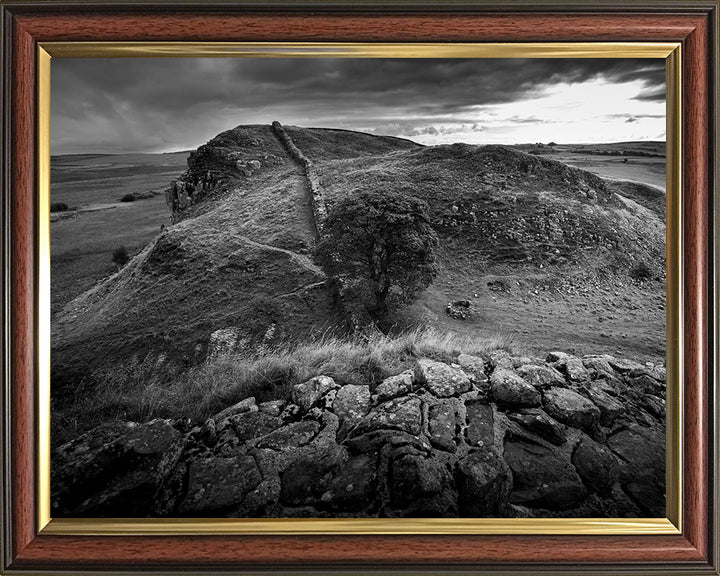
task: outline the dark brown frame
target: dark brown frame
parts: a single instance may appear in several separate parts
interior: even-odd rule
[[[554,2],[374,2],[189,2],[66,0],[9,0],[2,3],[2,127],[3,307],[2,548],[0,571],[7,574],[160,570],[167,572],[338,572],[353,571],[391,573],[422,572],[682,574],[719,574],[717,445],[716,322],[715,200],[717,191],[718,0],[685,0],[580,3]],[[682,535],[606,536],[311,536],[51,536],[37,533],[36,464],[37,277],[36,62],[38,41],[214,41],[479,42],[657,41],[682,43],[684,304],[684,414],[683,529]]]

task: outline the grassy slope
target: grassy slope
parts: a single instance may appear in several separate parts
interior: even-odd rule
[[[664,224],[641,205],[623,201],[594,176],[502,147],[481,148],[463,145],[422,147],[405,140],[380,138],[343,131],[289,129],[295,141],[320,168],[330,201],[358,190],[400,188],[428,200],[443,242],[442,275],[402,320],[407,323],[426,322],[472,336],[511,333],[540,350],[578,347],[578,352],[615,351],[627,340],[629,352],[654,357],[663,354],[662,284],[627,288],[627,270],[637,260],[648,260],[662,274]],[[283,161],[248,178],[228,174],[213,199],[189,209],[186,220],[168,229],[134,258],[128,266],[71,303],[53,322],[53,375],[74,372],[76,377],[96,368],[155,350],[193,362],[202,358],[209,334],[220,327],[236,326],[246,333],[260,334],[276,323],[278,336],[308,336],[334,325],[338,319],[322,274],[306,259],[314,240],[307,219],[307,196],[302,178],[265,125],[237,128],[214,139],[216,145],[230,149],[241,145],[243,158],[260,152],[277,155]],[[476,319],[467,323],[450,319],[442,312],[449,298],[469,297],[478,303]],[[495,293],[487,283],[500,278],[509,289]],[[638,315],[631,334],[622,335],[632,314]],[[597,199],[583,197],[583,188],[597,188]],[[609,340],[603,342],[602,329],[610,332]]]
[[[303,153],[313,161],[342,159],[384,154],[404,150],[417,150],[423,146],[409,140],[395,137],[380,137],[365,133],[345,130],[333,129],[300,128],[293,126],[284,126],[286,131]]]
[[[166,229],[123,269],[73,301],[53,321],[53,377],[58,386],[70,382],[105,364],[123,361],[135,354],[141,357],[149,351],[163,352],[173,359],[194,362],[203,359],[210,332],[233,325],[252,335],[262,334],[273,324],[277,324],[276,337],[288,334],[307,334],[325,329],[334,322],[333,301],[324,283],[324,274],[307,258],[314,235],[307,222],[308,201],[304,179],[294,164],[286,157],[267,127],[242,128],[260,143],[253,150],[273,150],[283,161],[250,177],[226,178],[216,200],[198,205],[185,220]]]
[[[333,161],[321,163],[322,183],[327,191],[329,204],[343,195],[369,189],[406,191],[429,202],[433,222],[447,242],[461,242],[473,260],[467,264],[479,271],[478,263],[499,266],[529,266],[534,269],[540,264],[552,265],[564,259],[577,264],[585,264],[584,251],[602,252],[608,259],[619,259],[618,266],[638,260],[656,260],[664,255],[664,228],[662,222],[642,206],[628,207],[599,179],[585,172],[573,169],[556,162],[497,146],[480,147],[457,145],[431,147],[373,157]],[[587,190],[593,190],[594,197],[587,197]]]
[[[51,228],[51,307],[54,315],[68,302],[94,285],[98,281],[114,272],[115,267],[111,259],[113,250],[124,245],[132,255],[136,253],[159,233],[160,225],[169,223],[169,215],[163,194],[133,203],[119,203],[119,199],[126,194],[136,192],[161,191],[186,168],[187,153],[164,154],[78,155],[54,156],[51,161],[51,202],[64,202],[80,211],[62,214],[62,219],[53,221]]]
[[[330,201],[362,189],[403,189],[429,202],[433,219],[442,239],[440,275],[415,306],[404,315],[403,321],[420,321],[459,333],[489,336],[499,333],[511,334],[529,350],[540,352],[556,347],[581,353],[607,352],[634,355],[656,360],[664,356],[664,283],[660,280],[638,285],[631,283],[627,274],[637,262],[647,262],[661,279],[664,273],[664,224],[659,215],[660,200],[647,187],[637,192],[639,202],[621,199],[613,193],[621,188],[614,183],[605,185],[586,173],[563,166],[545,158],[530,156],[507,148],[454,145],[397,152],[383,156],[321,162],[319,166]],[[443,312],[448,300],[469,298],[475,305],[475,317],[468,321],[453,320]],[[596,200],[583,195],[583,187],[597,188]]]

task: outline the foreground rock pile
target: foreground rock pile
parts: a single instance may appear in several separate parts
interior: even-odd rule
[[[555,351],[544,360],[513,357],[497,351],[487,359],[461,354],[454,365],[419,358],[414,368],[371,386],[341,385],[324,375],[294,387],[291,401],[256,403],[252,397],[228,408],[199,426],[180,420],[105,424],[58,448],[52,458],[52,507],[54,516],[363,517],[551,517],[665,517],[665,368],[602,356],[576,357]]]

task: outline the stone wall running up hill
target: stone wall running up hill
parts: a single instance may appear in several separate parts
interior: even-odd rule
[[[554,351],[544,360],[513,357],[497,351],[488,358],[460,355],[454,365],[421,358],[414,368],[373,385],[341,385],[324,375],[293,387],[292,400],[257,403],[250,397],[196,426],[180,420],[105,424],[58,448],[52,458],[52,508],[54,516],[359,517],[549,517],[665,517],[665,368],[604,356],[577,357]]]
[[[288,153],[303,169],[310,191],[311,200],[314,222],[319,235],[322,235],[323,227],[327,214],[324,196],[320,184],[320,178],[312,162],[296,145],[293,140],[283,127],[279,121],[272,122],[272,129]]]
[[[320,177],[313,163],[295,143],[293,139],[278,121],[273,121],[272,128],[274,133],[292,159],[302,167],[310,194],[310,202],[312,209],[313,221],[319,238],[322,234],[327,217],[327,211],[324,193],[320,184]],[[364,306],[355,302],[350,293],[351,289],[350,284],[346,278],[328,274],[336,293],[336,298],[340,309],[350,329],[354,332],[360,332],[371,325],[371,319]]]

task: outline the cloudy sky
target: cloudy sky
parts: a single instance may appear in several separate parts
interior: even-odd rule
[[[463,142],[476,144],[541,142],[584,143],[636,140],[665,140],[665,68],[663,59],[349,59],[326,58],[90,59],[58,58],[51,61],[52,153],[161,152],[194,149],[220,132],[238,125],[279,122],[309,127],[335,127],[409,138],[425,144]]]

